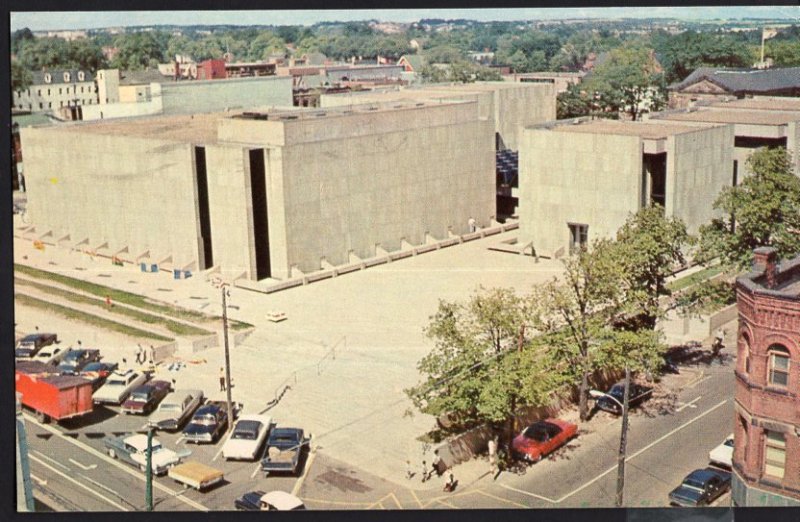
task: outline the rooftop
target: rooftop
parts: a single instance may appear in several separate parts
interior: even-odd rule
[[[699,131],[698,127],[689,125],[648,123],[644,122],[632,122],[600,119],[573,123],[560,124],[553,127],[548,126],[544,127],[561,132],[568,132],[621,135],[638,136],[644,139],[664,139],[673,135]]]
[[[733,100],[728,102],[719,102],[710,105],[713,107],[721,107],[735,109],[744,109],[786,111],[800,111],[800,98],[790,97],[758,97],[754,98],[749,98]]]
[[[757,267],[752,271],[744,275],[737,278],[737,283],[748,290],[755,293],[784,298],[800,301],[800,255],[793,259],[784,261],[779,263],[775,263],[775,286],[771,288],[767,286],[767,279],[765,267]]]
[[[228,117],[235,113],[227,112],[188,115],[176,115],[104,120],[60,126],[59,129],[71,132],[78,132],[102,134],[111,134],[185,142],[215,142],[217,138],[217,121],[222,118]]]
[[[659,119],[685,121],[719,123],[732,124],[745,124],[778,126],[785,125],[790,122],[800,120],[800,114],[796,113],[775,111],[775,112],[739,110],[728,111],[721,107],[714,107],[707,109],[703,108],[689,112],[670,112],[659,115]]]
[[[765,93],[793,89],[800,89],[800,67],[767,69],[718,68],[708,67],[700,67],[694,71],[682,81],[669,86],[670,90],[680,91],[696,83],[706,80],[719,86],[731,93]]]

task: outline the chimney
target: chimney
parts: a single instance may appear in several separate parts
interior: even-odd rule
[[[772,247],[759,247],[754,250],[754,270],[763,272],[766,277],[766,288],[771,289],[775,288],[777,271],[776,261],[777,253],[776,249]]]

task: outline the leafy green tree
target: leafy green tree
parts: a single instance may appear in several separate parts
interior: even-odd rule
[[[610,336],[610,324],[621,308],[623,272],[611,240],[599,240],[594,243],[591,249],[582,249],[564,260],[565,270],[560,278],[535,287],[532,294],[532,302],[538,304],[532,314],[533,325],[536,330],[547,334],[546,342],[560,371],[568,373],[571,379],[578,384],[580,418],[585,421],[589,413],[588,402],[589,378],[595,371],[607,367],[603,339]]]
[[[465,60],[465,56],[461,50],[453,46],[444,45],[430,48],[426,50],[425,54],[429,63],[446,63],[450,64],[460,62]]]
[[[247,55],[248,59],[257,60],[263,60],[268,58],[270,54],[277,53],[283,53],[286,49],[286,42],[276,34],[271,32],[262,32],[257,38],[250,43]]]
[[[723,211],[723,216],[700,228],[700,248],[696,259],[707,262],[718,257],[724,265],[738,269],[746,269],[752,264],[752,252],[756,247],[769,246],[776,248],[780,257],[794,256],[800,253],[800,179],[793,166],[790,155],[784,148],[761,148],[752,154],[746,162],[751,173],[737,186],[724,188],[715,201],[714,208]]]
[[[665,73],[666,81],[670,83],[682,80],[698,67],[706,66],[731,67],[749,67],[753,61],[752,55],[748,49],[733,37],[726,35],[718,35],[701,32],[688,31],[672,36],[664,40],[660,50],[663,56],[662,63]]]
[[[685,264],[684,251],[691,241],[685,225],[679,218],[665,216],[664,209],[659,205],[651,205],[643,208],[631,215],[617,233],[615,247],[618,251],[619,260],[622,265],[625,281],[625,301],[628,314],[627,326],[634,330],[646,329],[654,330],[658,319],[662,318],[665,312],[664,308],[660,303],[661,298],[672,294],[666,285],[667,278],[679,267]]]
[[[80,39],[69,42],[67,47],[68,67],[72,67],[92,71],[105,68],[108,64],[101,47],[92,40],[88,39]]]
[[[112,62],[112,67],[124,70],[139,70],[147,68],[164,61],[164,52],[167,48],[168,43],[166,39],[159,38],[154,32],[139,32],[120,35],[116,41],[116,45],[120,50]]]
[[[58,38],[38,38],[32,41],[28,41],[21,47],[17,57],[21,65],[28,70],[39,70],[53,68],[63,68],[68,66],[69,56],[68,44],[65,40]]]
[[[15,60],[12,60],[11,65],[11,85],[12,95],[14,91],[22,91],[28,88],[32,83],[32,78],[31,73]]]
[[[10,41],[10,49],[12,54],[18,54],[23,46],[32,42],[36,39],[31,30],[27,27],[13,32]]]
[[[593,74],[584,87],[587,92],[597,91],[605,110],[627,112],[635,122],[640,112],[648,108],[657,108],[663,104],[664,92],[663,74],[660,72],[652,50],[641,46],[627,46],[610,51],[609,59],[604,63],[595,67]]]
[[[776,67],[795,67],[800,66],[800,41],[778,41],[768,40],[765,50],[765,57],[772,58]]]
[[[578,85],[570,84],[566,91],[557,95],[557,119],[568,119],[587,115],[591,114],[593,109],[592,102],[587,94],[584,93]]]

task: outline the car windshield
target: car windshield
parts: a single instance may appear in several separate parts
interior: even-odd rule
[[[545,427],[542,425],[533,425],[526,429],[524,433],[525,437],[538,441],[542,441],[547,440],[547,433]]]
[[[211,415],[204,415],[202,416],[197,416],[193,418],[192,423],[196,424],[207,425],[212,425],[216,424],[216,420],[215,416]]]
[[[702,481],[692,477],[689,477],[684,481],[683,485],[692,488],[703,491],[704,487],[704,483]]]
[[[104,369],[103,363],[90,363],[84,367],[84,371],[100,371]]]
[[[149,396],[148,392],[136,392],[131,394],[131,399],[135,401],[147,401]]]
[[[257,438],[258,432],[261,426],[261,423],[252,421],[241,421],[236,427],[232,436],[233,439],[255,440]]]
[[[179,404],[162,403],[161,407],[159,409],[162,411],[174,412],[175,411],[179,412],[182,411],[182,406]]]
[[[725,446],[730,447],[734,447],[734,441],[733,439],[729,439],[724,442],[724,444]]]
[[[109,379],[106,383],[110,386],[125,386],[127,382],[123,379]]]
[[[155,452],[161,450],[162,448],[161,444],[153,444],[152,447],[152,452]]]
[[[19,348],[15,350],[15,355],[18,357],[24,357],[29,356],[33,353],[31,349],[23,348]]]

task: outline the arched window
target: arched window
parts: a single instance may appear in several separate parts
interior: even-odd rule
[[[750,340],[748,334],[744,331],[742,331],[739,338],[739,357],[743,362],[743,366],[745,373],[749,375],[750,371]]]
[[[70,80],[71,76],[69,72],[64,72],[63,74],[63,78],[65,83],[70,82]]]
[[[85,75],[84,71],[80,71],[77,73],[78,77],[78,81],[82,81],[81,82],[85,80]]]
[[[790,355],[787,348],[779,344],[773,344],[768,348],[769,363],[768,372],[769,370],[768,383],[773,386],[788,387],[790,360]]]

